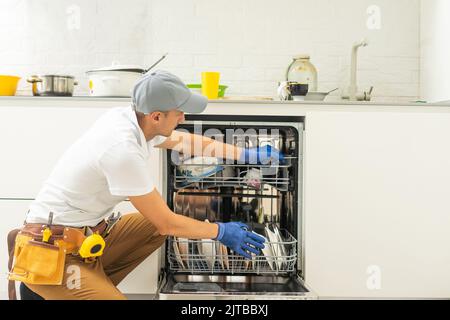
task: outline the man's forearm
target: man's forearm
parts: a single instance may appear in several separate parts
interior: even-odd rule
[[[168,235],[184,238],[194,239],[213,239],[217,237],[218,233],[218,225],[214,223],[208,223],[200,221],[174,213],[173,217],[172,215],[170,226],[168,231]]]
[[[218,225],[214,223],[207,223],[190,218],[174,213],[167,205],[157,190],[155,188],[152,192],[146,195],[130,197],[129,198],[134,207],[155,226],[160,234],[193,239],[212,239],[217,237],[218,233]]]
[[[238,160],[242,152],[242,148],[237,147],[233,145],[224,143],[207,137],[202,136],[198,136],[193,135],[193,140],[201,139],[202,153],[194,155],[200,155],[210,157],[214,157],[224,159],[234,160]]]
[[[202,156],[213,157],[232,160],[239,160],[243,149],[233,145],[224,143],[204,136],[192,134],[187,132],[177,131],[173,131],[172,136],[159,146],[158,147],[177,151],[187,155]]]

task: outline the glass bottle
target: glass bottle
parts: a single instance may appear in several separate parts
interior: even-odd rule
[[[310,55],[305,54],[301,54],[293,57],[293,62],[289,66],[286,73],[286,81],[292,82],[296,82],[309,85],[309,92],[313,92],[317,91],[318,87],[318,80],[317,71],[314,65],[310,61]]]

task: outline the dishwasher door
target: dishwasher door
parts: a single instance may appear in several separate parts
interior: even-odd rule
[[[301,278],[297,276],[267,276],[247,275],[243,276],[233,275],[191,275],[173,274],[167,273],[164,278],[157,294],[157,298],[161,300],[310,300],[317,299],[317,295],[315,294],[306,286]]]

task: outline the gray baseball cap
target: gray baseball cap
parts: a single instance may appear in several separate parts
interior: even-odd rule
[[[158,70],[156,71],[151,71],[144,75],[135,85],[132,91],[132,102],[136,111],[147,114],[157,111],[165,112],[174,109],[189,113],[202,113],[206,107],[208,102],[207,98],[201,95],[192,93],[190,89],[176,76],[166,71]]]

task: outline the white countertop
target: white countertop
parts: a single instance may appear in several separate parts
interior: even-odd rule
[[[307,101],[303,102],[267,100],[232,100],[225,99],[221,100],[211,100],[204,114],[249,115],[276,115],[305,116],[308,112],[319,111],[367,111],[394,112],[450,112],[450,103],[435,104],[423,103],[391,103],[335,101],[315,102]],[[6,97],[0,97],[0,107],[66,107],[109,108],[113,107],[124,106],[130,103],[130,98],[109,98],[84,96],[66,97],[42,97],[24,96]]]

